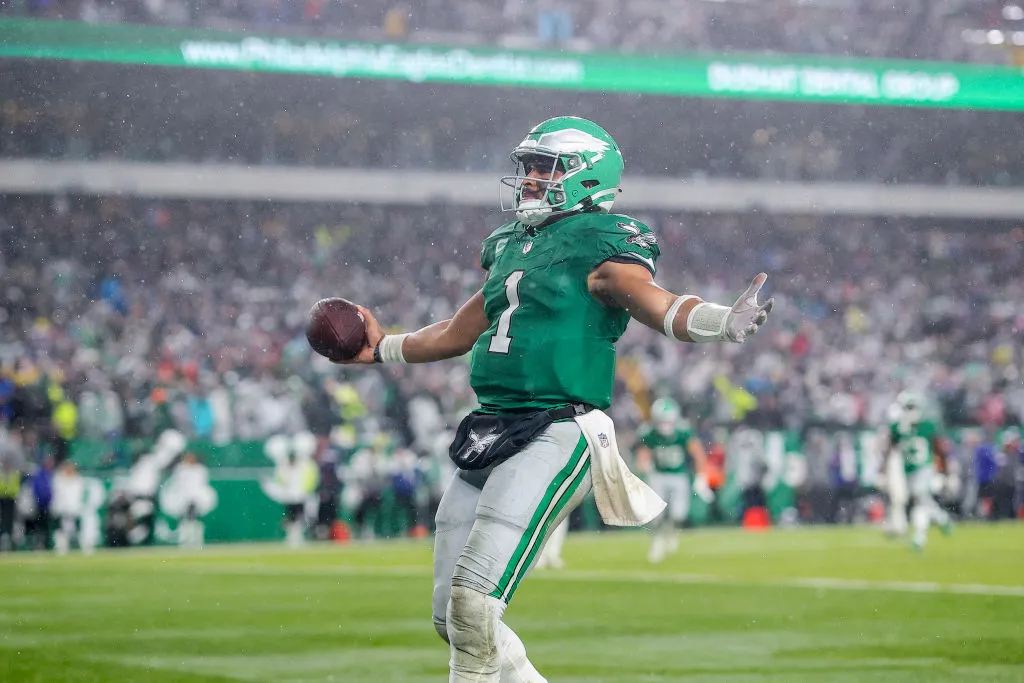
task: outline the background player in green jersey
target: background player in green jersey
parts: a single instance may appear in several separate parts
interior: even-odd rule
[[[517,172],[501,180],[510,190],[515,220],[499,227],[482,243],[481,264],[486,272],[483,286],[450,318],[407,334],[385,335],[369,310],[360,308],[367,326],[367,344],[352,362],[422,363],[471,354],[471,383],[481,406],[469,419],[485,423],[497,416],[513,425],[525,424],[543,409],[569,408],[570,414],[608,408],[611,401],[616,343],[631,317],[679,342],[744,341],[764,323],[773,303],[756,300],[767,275],[759,273],[731,307],[670,293],[654,282],[659,251],[656,237],[643,222],[609,212],[618,191],[624,161],[616,143],[602,127],[579,117],[558,117],[538,124],[510,154]],[[592,486],[589,445],[575,419],[553,421],[511,457],[484,469],[459,469],[446,490],[436,515],[433,611],[434,628],[450,645],[450,682],[499,683],[545,681],[528,660],[523,643],[502,620],[507,603],[534,564],[547,536],[585,496]],[[473,439],[461,441],[471,454],[485,453],[499,435],[468,430]]]
[[[648,483],[667,503],[667,508],[655,528],[647,559],[654,564],[662,561],[666,554],[674,552],[678,546],[677,530],[687,519],[690,506],[691,491],[695,490],[706,500],[710,500],[711,491],[703,477],[707,459],[705,449],[686,421],[682,420],[678,404],[670,398],[659,398],[651,405],[651,423],[641,432],[636,452],[638,469],[646,474]]]
[[[891,410],[888,434],[888,457],[901,463],[911,504],[912,547],[919,550],[923,548],[927,540],[927,533],[931,524],[939,525],[946,534],[952,530],[949,514],[940,507],[933,496],[932,485],[935,478],[937,464],[943,469],[945,454],[938,425],[925,417],[924,399],[914,392],[901,392]],[[902,511],[896,510],[896,516],[903,515]]]

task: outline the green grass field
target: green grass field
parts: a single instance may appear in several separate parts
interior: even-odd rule
[[[534,662],[552,683],[668,681],[872,682],[1024,681],[1024,525],[960,527],[949,539],[935,533],[923,555],[868,529],[822,529],[750,533],[734,529],[687,533],[677,554],[657,567],[645,563],[647,535],[635,532],[569,536],[563,571],[539,570],[524,582],[507,614],[507,621],[523,638]],[[447,680],[447,648],[430,626],[430,546],[424,542],[384,542],[290,550],[275,546],[222,546],[191,553],[168,549],[99,553],[91,557],[25,554],[0,556],[0,679],[3,683],[134,682],[437,682]]]

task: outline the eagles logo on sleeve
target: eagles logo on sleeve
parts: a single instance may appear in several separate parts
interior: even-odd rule
[[[650,251],[652,246],[657,245],[657,238],[653,232],[642,232],[640,228],[633,222],[630,223],[616,222],[617,227],[631,234],[631,236],[626,239],[626,243],[635,245]]]

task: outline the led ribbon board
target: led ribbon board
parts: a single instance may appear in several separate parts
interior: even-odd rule
[[[278,38],[236,33],[130,25],[95,25],[76,22],[5,18],[0,21],[0,57],[76,60],[116,63],[279,72],[337,77],[368,78],[494,86],[639,93],[686,97],[706,97],[1001,110],[1024,110],[1024,72],[1021,68],[933,62],[857,59],[793,55],[723,55],[719,56],[639,55],[553,52]]]

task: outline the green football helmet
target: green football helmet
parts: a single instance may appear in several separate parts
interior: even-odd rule
[[[511,206],[506,206],[505,196],[501,200],[501,211],[515,211],[517,220],[529,226],[535,226],[553,217],[595,208],[609,213],[618,192],[623,166],[622,155],[616,142],[603,128],[588,120],[579,117],[563,116],[549,119],[535,126],[509,156],[516,165],[516,174],[501,178],[501,183],[512,189]],[[542,191],[540,198],[523,198],[525,181],[535,181]],[[530,178],[529,174],[535,170],[550,178],[557,170],[564,174],[555,180]]]
[[[678,404],[671,398],[663,397],[654,401],[651,407],[651,412],[652,420],[657,421],[676,421],[680,415],[680,409]]]
[[[668,435],[675,431],[679,425],[681,413],[678,403],[671,398],[663,397],[654,401],[651,407],[651,419],[657,431],[664,435]]]

